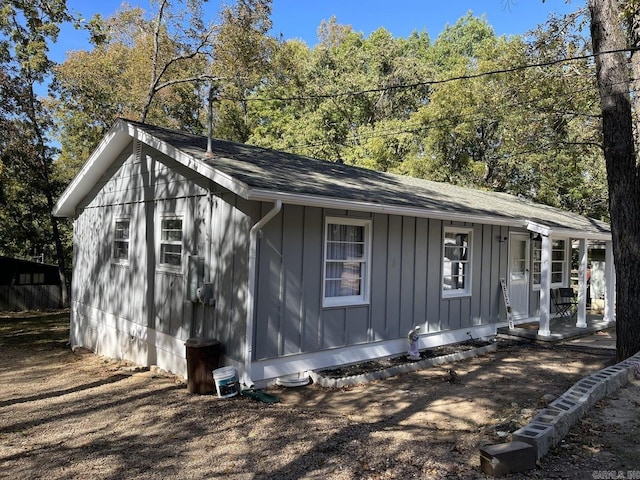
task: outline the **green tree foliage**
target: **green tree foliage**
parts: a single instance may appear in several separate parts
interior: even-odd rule
[[[417,83],[431,71],[425,60],[429,40],[426,34],[413,34],[407,39],[395,39],[384,29],[379,29],[367,39],[347,26],[339,25],[334,18],[321,24],[319,31],[319,43],[313,50],[298,42],[285,42],[275,54],[271,73],[254,97],[260,99],[277,99],[272,102],[255,100],[253,114],[261,119],[250,138],[250,142],[271,146],[285,147],[303,154],[331,160],[341,160],[379,170],[398,170],[404,156],[410,152],[403,135],[411,114],[427,99],[427,87],[417,85],[409,90],[404,85]]]
[[[116,118],[123,117],[199,133],[203,130],[202,106],[203,84],[210,76],[208,69],[214,38],[213,26],[202,23],[202,1],[173,2],[163,0],[158,2],[156,12],[149,19],[141,8],[124,5],[122,10],[105,20],[96,15],[88,24],[95,46],[91,51],[80,50],[69,53],[65,62],[56,67],[54,88],[56,93],[54,105],[60,141],[62,148],[60,163],[66,178],[71,178]]]
[[[67,180],[72,177],[116,118],[123,117],[202,134],[206,123],[204,101],[208,89],[211,85],[223,99],[216,104],[216,133],[224,138],[245,141],[253,125],[247,113],[247,98],[268,72],[270,53],[276,41],[266,34],[270,27],[270,0],[243,0],[223,9],[217,24],[202,22],[204,0],[158,0],[151,16],[141,8],[123,5],[122,9],[106,20],[96,15],[87,25],[95,47],[89,51],[80,50],[69,53],[65,62],[56,68],[54,87],[56,94],[54,105],[61,146],[60,165]]]
[[[222,9],[216,24],[203,23],[205,0],[153,0],[151,13],[125,5],[110,18],[93,17],[86,25],[93,43],[92,50],[70,52],[65,62],[55,67],[48,57],[48,45],[56,40],[60,22],[71,21],[64,0],[5,0],[0,11],[0,161],[0,253],[26,256],[42,253],[64,265],[63,242],[70,249],[69,233],[50,214],[55,197],[76,173],[117,116],[199,133],[205,132],[204,103],[210,88],[215,94],[215,136],[365,167],[515,194],[599,218],[608,216],[608,194],[600,128],[601,117],[589,42],[581,34],[578,15],[554,19],[525,36],[497,37],[486,19],[469,13],[432,40],[427,32],[415,32],[406,38],[395,38],[383,27],[366,36],[332,18],[320,24],[317,43],[313,48],[298,40],[283,41],[271,35],[271,0],[238,0]],[[629,44],[638,45],[637,0],[623,2]],[[54,72],[52,96],[45,101],[34,92]],[[637,79],[640,62],[633,53],[630,63]],[[54,128],[61,146],[59,153],[50,143]]]
[[[518,149],[528,153],[532,171],[535,175],[529,182],[535,189],[536,198],[541,202],[600,218],[608,216],[606,183],[604,179],[604,163],[601,150],[600,113],[597,108],[597,91],[589,45],[584,37],[575,33],[577,16],[550,19],[547,24],[534,32],[531,41],[527,46],[526,57],[529,64],[539,64],[544,66],[523,70],[518,77],[519,89],[515,91],[514,101],[521,105],[516,111],[520,119],[528,119],[515,132],[513,150]],[[518,118],[513,118],[512,124],[517,125]],[[567,63],[566,58],[578,58]]]
[[[479,188],[503,191],[600,218],[607,218],[607,195],[598,130],[597,94],[593,80],[593,66],[588,59],[565,61],[572,58],[589,56],[588,45],[574,22],[580,17],[554,18],[527,36],[497,37],[486,20],[468,13],[431,42],[426,32],[414,33],[408,39],[396,38],[381,28],[366,38],[333,18],[319,25],[319,42],[313,49],[297,41],[282,42],[270,58],[270,70],[258,89],[248,94],[252,130],[248,142],[326,159]]]
[[[269,73],[271,67],[270,60],[277,45],[277,41],[267,33],[271,28],[271,0],[238,0],[235,4],[222,8],[213,54],[212,73],[216,77],[215,86],[221,99],[216,108],[217,112],[216,134],[225,138],[245,143],[258,122],[256,118],[250,115],[247,99],[258,87]]]
[[[37,0],[26,2],[19,0],[7,0],[0,8],[0,89],[2,101],[0,108],[0,125],[2,132],[0,143],[0,254],[25,257],[42,254],[48,262],[57,261],[64,282],[65,258],[69,253],[64,251],[63,242],[64,233],[51,213],[61,186],[55,179],[54,161],[57,151],[51,147],[49,140],[52,124],[52,117],[36,91],[50,73],[53,64],[48,57],[48,44],[57,40],[60,23],[72,20],[67,12],[65,0]]]
[[[492,182],[496,172],[504,118],[500,95],[502,78],[490,75],[475,78],[478,73],[493,71],[510,60],[505,53],[511,51],[505,38],[497,38],[488,24],[482,19],[468,15],[457,22],[454,26],[450,26],[438,37],[429,53],[429,61],[439,67],[435,76],[435,82],[444,81],[433,85],[428,103],[417,112],[413,119],[423,127],[424,138],[423,143],[425,154],[411,165],[412,173],[432,179],[471,186],[481,186]],[[453,78],[461,79],[456,81],[447,81]]]
[[[485,19],[469,13],[445,30],[432,42],[426,32],[415,32],[407,38],[395,38],[382,27],[367,37],[332,18],[320,24],[317,44],[312,48],[297,40],[279,41],[270,35],[271,0],[241,0],[223,9],[211,40],[211,64],[194,58],[178,63],[172,60],[198,50],[205,31],[201,25],[192,28],[191,43],[170,34],[162,22],[176,19],[162,10],[166,0],[150,21],[140,9],[127,9],[105,21],[95,18],[91,26],[97,45],[91,52],[74,52],[57,71],[59,97],[57,113],[61,128],[62,162],[69,174],[75,171],[116,116],[146,118],[149,122],[202,133],[204,83],[181,83],[206,78],[215,93],[215,136],[372,168],[480,188],[504,191],[600,218],[607,217],[607,195],[598,132],[593,66],[588,60],[562,61],[588,54],[588,45],[571,19],[555,19],[526,36],[498,37]]]

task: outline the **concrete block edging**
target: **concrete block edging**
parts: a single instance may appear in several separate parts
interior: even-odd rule
[[[450,354],[397,365],[385,369],[369,372],[362,374],[337,378],[332,378],[322,375],[322,371],[309,373],[314,383],[326,388],[339,388],[361,384],[419,370],[433,366],[454,362],[497,351],[497,344],[493,343],[488,345]]]
[[[613,393],[630,382],[634,378],[636,370],[640,372],[640,351],[633,356],[617,364],[603,369],[584,378],[576,383],[560,397],[550,404],[548,408],[539,411],[528,424],[513,433],[513,440],[530,444],[535,448],[537,459],[541,459],[552,448],[559,444],[572,426],[598,401]]]

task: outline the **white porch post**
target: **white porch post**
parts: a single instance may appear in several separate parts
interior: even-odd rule
[[[538,335],[545,336],[551,335],[550,326],[550,298],[551,268],[552,243],[548,235],[542,235],[541,248],[541,267],[540,298],[540,317]]]
[[[583,238],[579,240],[579,258],[578,301],[578,307],[576,327],[583,328],[587,328],[586,315],[587,283],[588,253],[586,239]]]
[[[615,320],[615,301],[616,279],[612,243],[611,241],[607,241],[605,245],[605,288],[604,311],[604,321],[611,321]]]

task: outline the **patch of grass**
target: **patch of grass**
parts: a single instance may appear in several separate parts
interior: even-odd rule
[[[60,312],[33,312],[5,313],[0,316],[0,345],[18,348],[22,347],[55,348],[66,348],[69,334],[69,311]]]

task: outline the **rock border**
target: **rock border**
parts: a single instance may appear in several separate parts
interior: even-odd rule
[[[322,371],[311,371],[309,374],[315,384],[328,388],[339,388],[361,384],[376,380],[379,380],[405,373],[413,372],[422,369],[438,365],[454,362],[471,358],[485,354],[492,353],[497,351],[497,341],[486,346],[478,347],[463,351],[403,364],[393,366],[385,369],[369,372],[362,374],[337,378],[330,378],[322,375]]]

